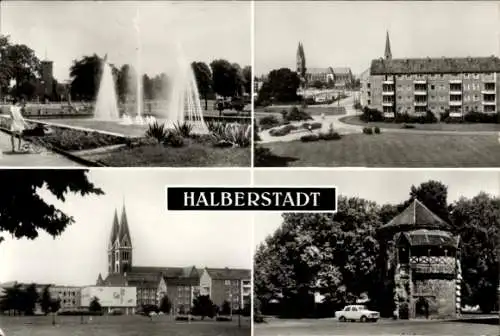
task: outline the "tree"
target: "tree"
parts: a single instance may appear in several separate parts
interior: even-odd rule
[[[12,310],[15,314],[19,314],[22,310],[23,290],[20,284],[17,284],[12,287],[5,289],[0,302],[1,311],[9,311],[9,315]]]
[[[57,299],[52,299],[51,302],[50,309],[52,313],[56,313],[60,310],[61,306],[61,301],[58,297]]]
[[[201,316],[202,320],[206,317],[212,318],[215,316],[216,312],[214,308],[214,304],[213,303],[208,295],[201,295],[196,297],[193,301],[193,305],[191,313],[196,316]]]
[[[293,102],[298,100],[297,91],[300,85],[300,80],[296,72],[294,72],[287,68],[282,68],[280,69],[271,71],[267,79],[263,84],[259,92],[258,101],[261,102],[267,101],[288,102]]]
[[[423,203],[427,207],[435,214],[439,217],[445,221],[449,222],[449,215],[447,199],[447,187],[442,183],[438,181],[431,180],[421,184],[417,187],[413,186],[411,187],[409,203],[416,199]]]
[[[245,93],[250,94],[251,94],[252,90],[252,67],[250,66],[245,66],[242,71],[243,75],[244,83],[244,89]]]
[[[129,88],[130,82],[129,84],[130,78],[130,65],[128,64],[123,64],[119,70],[118,75],[116,87],[117,94],[119,101],[123,103],[125,102],[130,89]]]
[[[99,298],[95,297],[93,297],[89,305],[89,311],[94,312],[100,312],[102,311],[102,307],[99,301]]]
[[[55,237],[60,235],[66,227],[74,222],[74,219],[40,197],[37,191],[42,188],[46,189],[59,200],[65,202],[68,192],[77,193],[83,196],[91,194],[100,195],[104,194],[102,190],[96,187],[88,179],[86,170],[53,170],[49,169],[25,170],[8,169],[0,171],[0,184],[5,185],[15,185],[17,188],[3,188],[0,192],[0,232],[7,232],[17,239],[23,238],[34,239],[38,237],[40,229]]]
[[[200,94],[205,100],[205,110],[208,110],[208,96],[211,92],[212,88],[212,75],[210,67],[206,63],[202,62],[193,62],[191,65],[193,70],[197,85],[198,90]]]
[[[316,80],[310,85],[314,88],[320,89],[324,87],[324,86],[323,82],[319,81],[320,80]]]
[[[95,54],[91,56],[85,56],[78,60],[74,60],[70,69],[71,85],[71,93],[72,99],[94,100],[97,94],[100,79],[102,72],[102,59]]]
[[[51,308],[53,299],[52,298],[50,294],[49,288],[51,287],[47,286],[46,286],[42,294],[40,305],[43,312],[46,315],[51,312]]]
[[[24,315],[30,316],[34,315],[35,308],[37,303],[39,299],[39,296],[36,289],[36,284],[32,284],[27,287],[23,293],[22,297],[23,297],[22,303],[23,307]]]
[[[232,64],[226,60],[220,59],[219,60],[215,60],[210,63],[210,66],[212,70],[213,86],[214,91],[221,96],[226,97],[232,97],[239,94],[241,90],[241,85],[243,81],[241,70],[238,65]]]
[[[161,300],[160,303],[159,310],[164,313],[167,314],[169,314],[171,310],[172,306],[172,304],[168,296],[166,295],[164,295]]]
[[[153,85],[152,81],[147,74],[144,74],[143,77],[143,85],[144,99],[151,100],[153,99]]]
[[[461,238],[461,262],[463,273],[463,284],[462,288],[463,304],[478,305],[485,314],[491,312],[497,304],[496,287],[499,281],[499,257],[497,248],[500,232],[500,198],[490,196],[484,193],[480,194],[470,199],[462,198],[450,206],[452,209],[450,217],[454,228]]]
[[[220,314],[223,315],[230,315],[231,313],[231,308],[230,304],[226,299],[221,306]]]

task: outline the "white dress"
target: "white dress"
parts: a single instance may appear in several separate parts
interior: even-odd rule
[[[11,106],[11,119],[12,117],[10,130],[13,132],[18,132],[18,133],[22,132],[25,128],[25,124],[24,119],[21,113],[21,107],[19,106]]]

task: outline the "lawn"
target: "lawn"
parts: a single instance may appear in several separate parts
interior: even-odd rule
[[[283,166],[320,167],[324,166],[359,167],[500,167],[500,145],[496,135],[430,135],[399,133],[387,133],[376,135],[354,134],[343,136],[342,140],[334,141],[303,142],[298,141],[266,143],[260,146],[270,149],[273,156],[258,166]]]
[[[207,336],[225,335],[232,336],[251,336],[251,328],[248,318],[243,319],[240,328],[237,321],[226,322],[204,321],[183,322],[175,321],[167,316],[159,317],[151,321],[148,317],[138,316],[112,316],[92,317],[92,322],[85,318],[85,323],[81,324],[80,317],[66,316],[60,316],[56,318],[57,323],[54,327],[51,323],[51,317],[12,317],[0,316],[0,327],[7,336],[23,336],[27,335],[34,336],[85,336],[89,335],[98,336],[161,336],[165,335],[174,336],[180,335]]]
[[[254,336],[289,335],[295,335],[299,336],[310,335],[340,335],[382,335],[386,336],[407,335],[415,335],[478,336],[482,335],[489,336],[499,336],[498,316],[496,319],[468,321],[434,321],[420,320],[408,321],[381,320],[375,323],[362,323],[358,322],[350,323],[344,323],[331,319],[309,320],[269,320],[268,323],[254,325]]]
[[[476,132],[486,131],[491,132],[500,131],[500,124],[486,123],[439,123],[423,124],[411,123],[415,130],[444,131],[453,131]],[[379,122],[365,122],[361,120],[359,115],[354,116],[347,116],[340,119],[344,123],[365,126],[376,126],[382,129],[402,129],[404,124],[405,123]]]
[[[250,147],[237,147],[219,148],[215,147],[210,143],[205,143],[191,139],[184,139],[185,143],[183,147],[175,147],[160,145],[144,145],[136,147],[125,147],[112,151],[108,152],[85,155],[84,158],[91,161],[99,161],[107,166],[122,167],[229,167],[250,167],[251,161],[251,156]]]

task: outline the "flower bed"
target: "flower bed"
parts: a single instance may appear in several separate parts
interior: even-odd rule
[[[123,144],[127,142],[125,138],[102,133],[70,129],[55,127],[51,127],[53,132],[51,134],[47,134],[42,137],[42,140],[50,145],[65,151],[75,151],[95,149],[101,147]]]

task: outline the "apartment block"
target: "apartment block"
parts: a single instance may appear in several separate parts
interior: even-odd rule
[[[205,268],[200,278],[200,295],[209,295],[214,304],[221,306],[226,301],[230,303],[233,310],[241,309],[251,302],[251,271],[246,269],[212,268]]]

